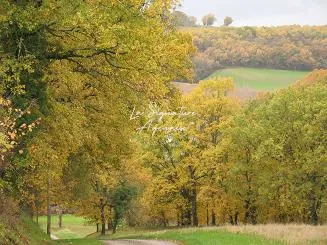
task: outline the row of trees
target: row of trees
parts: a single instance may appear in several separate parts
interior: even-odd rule
[[[79,1],[8,1],[0,3],[0,101],[1,109],[0,142],[1,146],[0,187],[1,203],[12,197],[22,210],[34,215],[46,212],[48,216],[47,233],[51,233],[51,210],[55,206],[71,210],[100,225],[103,234],[108,223],[115,229],[133,195],[138,191],[132,184],[136,182],[128,173],[133,146],[131,139],[136,125],[128,119],[132,107],[148,100],[165,101],[173,90],[170,81],[191,77],[191,62],[188,55],[194,51],[190,36],[175,29],[170,12],[176,2],[171,0],[157,1],[141,1],[137,0],[119,1]],[[9,208],[0,210],[0,221],[3,213],[9,212]]]
[[[183,12],[181,11],[177,11],[177,10],[172,13],[174,20],[175,18],[175,23],[177,26],[188,27],[193,27],[197,26],[197,18],[193,16],[189,16]],[[216,15],[211,13],[202,17],[202,20],[203,26],[212,26],[217,20]],[[224,19],[223,27],[224,26],[228,26],[232,24],[233,23],[233,19],[231,17],[227,16]]]
[[[197,18],[193,16],[189,16],[183,12],[181,11],[174,11],[172,14],[174,18],[175,22],[175,23],[177,26],[188,27],[192,27],[197,26]]]
[[[214,16],[216,15],[211,13],[209,14],[208,14],[202,17],[202,22],[204,26],[212,26],[217,20],[216,16]],[[227,16],[224,19],[223,26],[228,26],[232,24],[233,23],[233,19],[231,17]]]
[[[198,50],[193,59],[196,72],[195,81],[198,81],[206,77],[216,70],[226,66],[235,66],[258,67],[280,69],[303,70],[310,70],[316,68],[326,68],[327,52],[326,39],[327,41],[327,26],[318,26],[314,27],[306,26],[297,26],[270,27],[220,27],[208,29],[190,28],[185,31],[192,33],[194,43]]]
[[[152,223],[164,225],[172,224],[179,225],[208,225],[250,223],[285,223],[294,222],[314,224],[323,223],[327,220],[326,206],[327,194],[326,190],[327,122],[327,70],[321,70],[313,73],[303,81],[290,88],[271,94],[262,94],[242,107],[227,94],[234,88],[231,79],[211,80],[200,82],[199,86],[190,94],[181,99],[180,104],[197,113],[196,117],[185,119],[178,118],[168,119],[164,123],[168,125],[184,125],[188,130],[182,133],[161,134],[156,137],[145,137],[141,144],[143,148],[143,166],[151,172],[152,180],[146,187],[143,195],[146,205],[142,206],[152,218]]]

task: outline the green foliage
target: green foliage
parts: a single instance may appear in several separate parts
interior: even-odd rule
[[[113,191],[110,195],[110,203],[113,207],[114,213],[112,222],[113,224],[114,230],[115,230],[118,224],[123,217],[125,213],[129,207],[131,200],[135,194],[135,189],[133,186],[129,186],[128,184],[123,182],[118,185]]]
[[[240,175],[229,183],[236,188],[244,200],[245,214],[245,219],[255,221],[258,213],[260,222],[289,222],[293,221],[317,224],[319,219],[325,216],[321,206],[325,199],[326,168],[324,164],[326,160],[326,139],[324,134],[326,119],[325,112],[327,107],[326,100],[326,84],[318,84],[310,86],[285,89],[275,94],[267,96],[252,102],[246,107],[243,113],[236,117],[232,130],[232,149],[227,150],[235,162],[231,170],[233,174]]]

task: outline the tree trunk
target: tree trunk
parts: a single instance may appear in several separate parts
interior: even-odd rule
[[[245,212],[244,223],[246,224],[250,223],[250,212],[249,208],[250,206],[250,202],[247,198],[244,202],[244,207],[246,211]]]
[[[163,210],[161,213],[161,222],[164,227],[166,227],[167,226],[167,222],[165,213]]]
[[[237,225],[238,225],[238,214],[240,213],[236,212],[234,216],[234,224]]]
[[[231,225],[234,225],[234,220],[232,215],[229,215],[229,218]]]
[[[105,235],[106,223],[105,222],[101,224],[101,235]]]
[[[185,207],[187,208],[181,210],[181,226],[187,226],[191,225],[191,212],[189,207]]]
[[[38,226],[39,222],[39,217],[38,206],[36,206],[36,223]]]
[[[310,214],[311,222],[312,225],[318,225],[318,220],[317,207],[315,199],[312,203],[310,210]]]
[[[112,230],[112,221],[110,218],[107,225],[108,231]]]
[[[50,235],[51,233],[51,209],[49,201],[49,197],[47,197],[47,234]]]
[[[112,223],[112,230],[113,234],[116,233],[116,229],[118,224],[119,219],[117,218],[119,218],[116,212],[115,211]]]
[[[212,208],[211,213],[211,225],[214,226],[216,225],[216,216],[214,211]]]
[[[198,226],[198,222],[197,209],[197,204],[196,200],[197,194],[195,189],[195,185],[192,190],[191,200],[191,204],[192,220],[192,225],[194,226]]]
[[[59,206],[58,213],[58,227],[61,228],[62,228],[62,210]]]
[[[257,222],[257,211],[256,207],[252,204],[253,202],[248,199],[246,201],[245,199],[245,204],[244,206],[246,210],[245,215],[245,224],[251,223],[252,224],[256,224]]]
[[[191,209],[190,211],[189,207],[185,210],[184,217],[184,225],[189,226],[192,224],[192,218]]]
[[[206,221],[208,227],[209,225],[209,208],[207,203],[206,208]]]
[[[104,209],[105,205],[103,204],[103,200],[101,200],[101,235],[105,235],[106,224],[105,219],[105,213]]]
[[[96,226],[96,232],[99,232],[99,223],[97,223]]]
[[[181,211],[177,210],[177,226],[180,226],[181,225],[180,218],[180,212]]]
[[[50,180],[48,177],[47,188],[47,234],[50,235],[51,233],[51,215],[50,198]]]
[[[189,174],[190,174],[190,178],[192,181],[191,185],[192,184],[190,193],[189,198],[191,209],[191,215],[192,221],[191,219],[192,225],[193,226],[198,226],[197,206],[197,197],[196,186],[195,173],[194,175],[195,170],[190,166],[188,166]]]

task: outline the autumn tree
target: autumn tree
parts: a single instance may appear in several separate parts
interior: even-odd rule
[[[233,90],[234,86],[232,80],[229,78],[219,78],[211,80],[202,81],[199,86],[192,94],[185,96],[186,104],[197,113],[199,119],[195,122],[197,130],[195,132],[195,141],[200,149],[198,153],[199,161],[194,167],[196,171],[202,173],[203,178],[201,180],[198,191],[200,195],[198,202],[206,205],[207,209],[211,208],[212,223],[215,223],[215,200],[218,198],[217,193],[222,192],[221,186],[213,187],[216,183],[215,181],[220,178],[221,171],[224,166],[224,154],[214,154],[214,149],[222,149],[224,145],[224,128],[228,127],[231,117],[238,110],[238,102],[228,97],[228,94]]]
[[[198,194],[202,187],[207,183],[206,180],[215,173],[216,166],[214,161],[209,161],[206,155],[221,141],[221,127],[228,122],[230,116],[238,106],[226,95],[233,89],[233,85],[230,79],[219,79],[201,82],[198,88],[182,100],[182,105],[196,114],[196,118],[176,118],[166,121],[164,125],[170,124],[177,125],[184,125],[188,129],[184,132],[170,133],[169,135],[161,134],[146,140],[149,144],[145,143],[145,151],[148,152],[145,156],[145,166],[152,168],[154,178],[151,197],[155,197],[158,207],[166,205],[169,203],[174,204],[176,209],[177,223],[181,225],[198,225]]]

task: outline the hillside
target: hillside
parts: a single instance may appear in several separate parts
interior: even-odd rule
[[[230,68],[218,70],[209,76],[209,78],[218,77],[232,77],[237,89],[249,89],[259,91],[270,91],[286,87],[295,82],[303,78],[309,72],[302,71],[280,70],[267,69],[247,68]]]
[[[184,31],[190,33],[197,50],[193,60],[196,72],[195,81],[201,80],[208,76],[217,70],[226,67],[234,66],[292,70],[311,70],[319,68],[327,68],[327,25],[321,26],[303,26],[294,25],[290,26],[266,27],[207,27],[183,28]]]
[[[92,239],[71,239],[59,240],[55,241],[50,239],[48,235],[33,221],[28,217],[24,215],[20,217],[16,217],[15,220],[12,216],[10,219],[10,224],[2,219],[0,219],[0,244],[7,245],[53,245],[57,244],[64,245],[68,245],[68,244],[72,245],[76,244],[77,245],[100,245],[102,242]]]
[[[241,99],[247,99],[253,97],[257,92],[262,91],[273,91],[278,89],[285,88],[299,80],[303,79],[309,72],[302,71],[278,70],[269,69],[249,68],[244,68],[241,67],[237,68],[230,68],[218,70],[210,75],[207,79],[211,78],[220,77],[232,77],[236,86],[235,91],[232,92],[231,95]],[[198,84],[178,83],[174,83],[184,94],[192,91]]]

